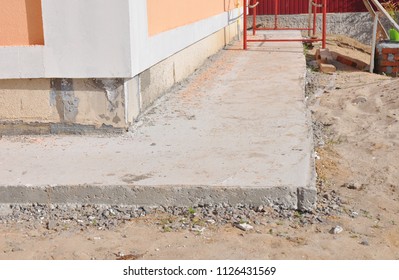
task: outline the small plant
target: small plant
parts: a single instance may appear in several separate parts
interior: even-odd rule
[[[164,226],[163,228],[163,232],[167,233],[165,232],[171,232],[172,230],[172,228],[168,226]]]
[[[399,3],[391,0],[381,4],[391,17],[397,22],[398,22],[398,17]]]
[[[294,213],[294,217],[298,219],[302,217],[302,213],[298,211],[295,211]]]
[[[382,5],[395,22],[398,22],[399,16],[399,3],[398,3],[395,1],[390,0],[388,1],[382,4]],[[399,41],[399,32],[395,28],[391,28],[389,31],[389,36],[391,41]]]
[[[197,211],[193,208],[191,206],[188,210],[189,214],[194,215],[196,212]]]

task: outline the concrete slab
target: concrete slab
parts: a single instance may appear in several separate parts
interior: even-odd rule
[[[217,203],[265,205],[277,204],[287,208],[307,210],[315,205],[316,195],[311,124],[304,101],[305,60],[302,45],[298,43],[250,44],[250,51],[225,50],[213,58],[211,63],[191,78],[189,82],[160,99],[154,107],[146,113],[129,134],[118,136],[91,136],[3,137],[0,141],[0,203],[79,203],[181,206],[192,206],[203,203]],[[287,32],[284,36],[300,36],[297,32]],[[267,32],[268,37],[277,33]]]

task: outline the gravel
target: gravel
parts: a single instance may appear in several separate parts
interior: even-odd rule
[[[197,205],[193,207],[147,207],[111,205],[103,205],[45,204],[1,205],[1,209],[7,209],[0,217],[0,224],[15,223],[23,224],[30,228],[42,227],[50,231],[59,231],[74,228],[82,230],[92,227],[100,229],[111,229],[130,220],[150,215],[168,214],[171,218],[161,225],[164,231],[175,231],[186,229],[203,232],[203,228],[228,224],[234,225],[239,224],[263,225],[272,223],[278,220],[285,220],[294,222],[300,225],[317,224],[324,223],[327,216],[342,213],[341,203],[338,195],[333,191],[327,194],[320,192],[318,205],[313,212],[302,212],[285,209],[280,206],[256,206],[241,204],[233,206],[226,203]]]

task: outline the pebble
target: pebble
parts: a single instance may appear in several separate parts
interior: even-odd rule
[[[354,190],[360,190],[362,188],[362,184],[355,182],[357,183],[345,183],[343,186],[349,189]]]
[[[343,232],[343,228],[342,227],[337,225],[338,226],[333,227],[330,231],[331,234],[341,234],[339,233]]]
[[[8,205],[0,205],[0,217],[6,217],[13,214],[13,209]]]
[[[366,240],[364,240],[359,243],[364,246],[369,246],[369,242]]]
[[[25,251],[23,249],[17,246],[15,247],[14,247],[10,250],[13,252],[18,252]]]
[[[52,230],[56,228],[57,224],[57,222],[53,220],[49,220],[47,224],[47,228],[48,230]]]
[[[246,223],[238,223],[234,225],[239,229],[244,231],[248,231],[253,230],[253,226],[250,225]]]
[[[193,226],[195,227],[191,228],[191,231],[196,232],[202,234],[204,232],[205,228],[203,227],[197,226]]]
[[[355,218],[359,216],[359,213],[357,212],[352,212],[351,215],[352,218]]]

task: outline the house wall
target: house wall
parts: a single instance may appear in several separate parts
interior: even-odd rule
[[[76,125],[86,125],[97,128],[107,126],[126,129],[138,116],[175,83],[181,81],[194,71],[210,56],[219,50],[236,37],[242,31],[239,19],[242,12],[237,0],[226,1],[222,0],[202,1],[182,0],[42,0],[42,11],[44,38],[44,46],[12,46],[0,47],[0,104],[0,134],[5,131],[12,132],[14,124],[27,123],[43,124],[38,131],[50,131],[59,124]],[[169,11],[177,11],[185,16],[181,19],[163,15]]]

